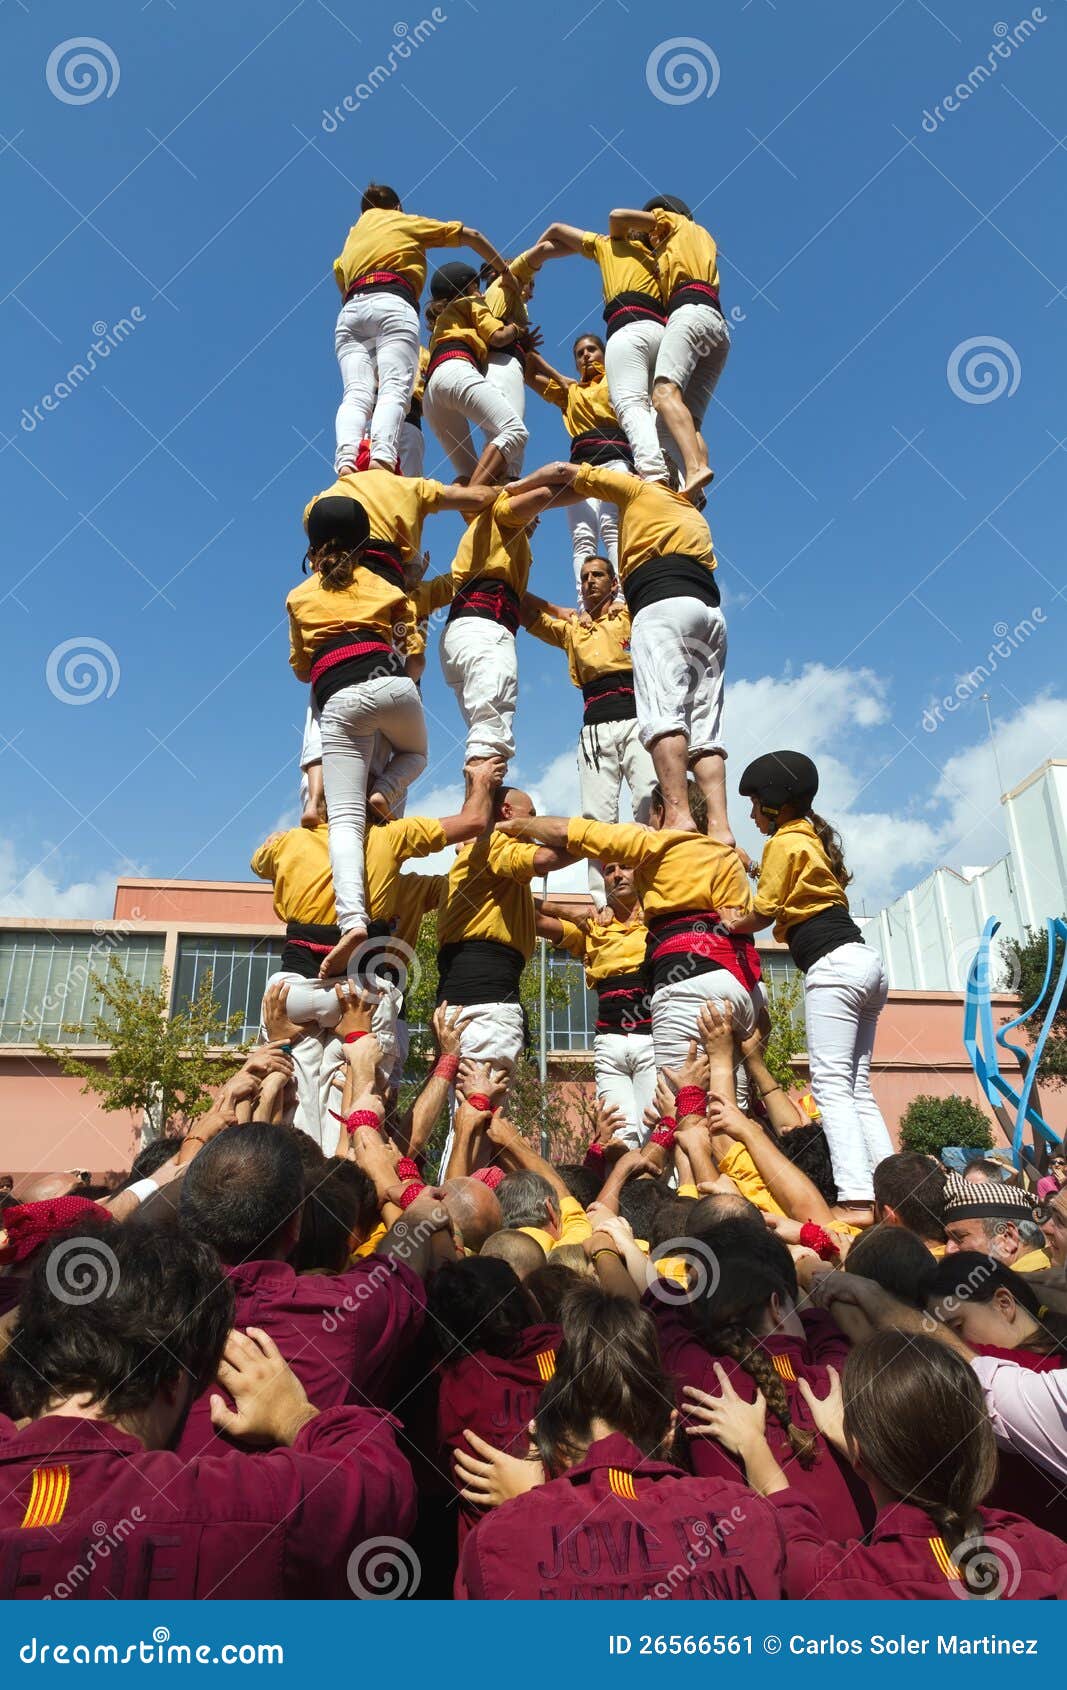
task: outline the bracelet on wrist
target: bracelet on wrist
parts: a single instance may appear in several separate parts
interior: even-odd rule
[[[481,1113],[493,1113],[493,1106],[489,1097],[483,1093],[468,1093],[465,1098],[469,1107]]]
[[[606,1255],[612,1256],[621,1263],[623,1259],[621,1254],[616,1248],[604,1246],[599,1248],[592,1253],[592,1259],[595,1264],[601,1256]]]
[[[808,1221],[801,1226],[799,1238],[801,1245],[813,1250],[823,1262],[836,1261],[840,1253],[839,1248],[832,1236],[816,1223]]]
[[[368,1036],[368,1030],[363,1029],[350,1032],[343,1036],[343,1042],[346,1046],[352,1044],[364,1037]]]
[[[684,1086],[679,1089],[675,1099],[676,1118],[680,1120],[691,1115],[706,1117],[707,1111],[707,1093],[703,1088],[696,1086]]]
[[[458,1074],[460,1059],[457,1053],[448,1053],[440,1056],[433,1070],[433,1076],[447,1080],[450,1084],[454,1082]]]
[[[414,1180],[407,1184],[401,1192],[398,1201],[398,1206],[405,1211],[427,1188],[420,1180]]]
[[[382,1130],[381,1122],[375,1111],[369,1110],[353,1110],[346,1116],[330,1110],[331,1116],[340,1123],[351,1133],[362,1127],[372,1128],[380,1134]]]
[[[763,1091],[759,1092],[759,1098],[764,1099],[776,1092],[784,1090],[780,1084],[775,1084]]]

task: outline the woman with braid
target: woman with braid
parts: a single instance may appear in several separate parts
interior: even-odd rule
[[[829,1368],[829,1390],[817,1395],[804,1380],[799,1386],[821,1433],[869,1486],[877,1507],[876,1525],[860,1539],[831,1530],[775,1459],[764,1433],[764,1405],[740,1400],[723,1376],[721,1396],[694,1393],[695,1432],[717,1439],[742,1457],[749,1483],[775,1506],[787,1537],[787,1595],[794,1600],[957,1599],[1063,1600],[1067,1590],[1067,1543],[1027,1519],[983,1506],[997,1476],[997,1448],[978,1380],[966,1362],[937,1339],[920,1333],[884,1332],[855,1347],[840,1377]]]
[[[873,1521],[874,1509],[864,1483],[820,1434],[801,1381],[825,1396],[829,1382],[828,1366],[842,1367],[850,1346],[832,1319],[820,1310],[797,1311],[798,1286],[795,1266],[787,1246],[771,1233],[758,1231],[746,1218],[724,1219],[698,1235],[699,1253],[718,1265],[701,1293],[677,1307],[648,1294],[646,1303],[655,1318],[665,1365],[674,1378],[681,1410],[688,1412],[691,1393],[716,1392],[722,1376],[747,1403],[762,1395],[767,1409],[767,1439],[789,1482],[821,1519],[825,1532],[842,1538],[860,1535]],[[700,1435],[691,1439],[690,1451],[695,1471],[703,1475],[735,1480],[739,1471],[734,1452],[712,1436]]]

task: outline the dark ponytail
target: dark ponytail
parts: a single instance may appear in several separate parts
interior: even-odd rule
[[[840,834],[828,821],[813,810],[809,810],[806,815],[817,835],[827,858],[832,873],[842,888],[848,887],[854,877],[846,866]]]
[[[555,1475],[582,1460],[592,1440],[593,1420],[601,1420],[649,1455],[661,1451],[671,1432],[673,1389],[661,1361],[653,1318],[629,1299],[608,1295],[590,1280],[578,1280],[563,1302],[561,1313],[563,1339],[557,1353],[555,1374],[542,1391],[535,1422],[535,1439],[548,1473]]]
[[[387,185],[372,182],[368,184],[363,193],[360,210],[364,212],[370,209],[398,210],[402,208],[399,196],[393,188]]]
[[[958,1576],[970,1596],[998,1596],[1004,1569],[998,1568],[994,1544],[985,1544],[980,1506],[996,1480],[998,1465],[996,1444],[980,1384],[969,1365],[939,1340],[922,1334],[886,1331],[856,1346],[849,1355],[842,1378],[845,1435],[865,1469],[898,1499],[926,1512],[937,1525]]]
[[[329,541],[308,551],[307,560],[310,570],[317,571],[322,588],[327,591],[343,591],[350,585],[359,562],[359,553],[342,546],[335,541]]]
[[[787,1247],[770,1232],[757,1232],[748,1221],[728,1218],[698,1236],[715,1263],[717,1272],[709,1277],[706,1291],[687,1305],[686,1314],[695,1336],[710,1352],[726,1354],[751,1378],[784,1432],[800,1465],[807,1470],[815,1463],[817,1444],[815,1434],[793,1423],[786,1388],[762,1342],[761,1331],[772,1295],[796,1303],[798,1291],[795,1267]]]

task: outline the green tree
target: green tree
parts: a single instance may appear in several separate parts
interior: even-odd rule
[[[240,1013],[223,1020],[214,997],[211,972],[205,973],[195,998],[168,1017],[169,979],[164,969],[158,987],[136,982],[116,959],[105,974],[90,973],[95,1006],[88,1023],[64,1026],[66,1034],[89,1034],[93,1042],[111,1048],[104,1066],[86,1061],[73,1050],[38,1040],[38,1048],[57,1063],[62,1073],[83,1079],[82,1094],[97,1093],[102,1110],[141,1112],[149,1137],[186,1128],[210,1106],[212,1089],[232,1075],[240,1064],[236,1056],[209,1056],[209,1047],[224,1046],[243,1021]],[[233,1047],[241,1055],[248,1046]]]
[[[1023,1025],[1031,1038],[1036,1040],[1048,1008],[1063,961],[1063,940],[1056,940],[1049,990],[1043,990],[1048,960],[1048,932],[1027,927],[1023,942],[1012,939],[1003,941],[1001,947],[1004,972],[1001,988],[1016,991],[1023,1006],[1034,1004],[1034,1010]],[[1062,1086],[1067,1080],[1067,993],[1064,993],[1053,1020],[1038,1069],[1038,1078],[1054,1086]]]
[[[956,1094],[945,1097],[921,1094],[914,1097],[900,1119],[900,1141],[903,1149],[939,1157],[945,1146],[962,1146],[966,1148],[986,1150],[993,1148],[993,1139],[990,1124],[982,1110],[972,1101]]]
[[[530,1142],[537,1144],[542,1127],[549,1133],[555,1155],[557,1143],[568,1146],[576,1133],[567,1116],[565,1083],[550,1080],[542,1089],[536,1062],[520,1061],[508,1097],[508,1116]],[[406,999],[414,1072],[420,1076],[432,1058],[434,1046],[431,1024],[438,987],[436,918],[431,915],[422,920],[407,982]],[[529,1022],[531,1051],[537,1051],[540,1029],[540,960],[537,951],[520,978],[520,998]],[[549,1009],[566,1007],[580,971],[572,964],[564,970],[548,970],[547,1001]],[[447,1110],[443,1110],[426,1151],[430,1166],[443,1148],[447,1127]],[[408,1108],[420,1088],[421,1080],[401,1087],[400,1110]]]
[[[764,1053],[764,1060],[776,1083],[788,1092],[795,1086],[797,1077],[792,1066],[792,1058],[806,1051],[806,1040],[803,1016],[803,979],[800,973],[791,973],[782,978],[767,977],[765,983],[771,1026]]]

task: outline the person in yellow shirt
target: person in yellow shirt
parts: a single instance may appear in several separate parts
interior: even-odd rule
[[[562,223],[553,223],[540,238],[550,249],[550,255],[579,254],[599,264],[603,288],[606,349],[605,372],[613,409],[629,441],[637,474],[644,479],[666,480],[667,468],[657,432],[657,421],[651,398],[654,369],[666,319],[656,259],[649,245],[625,236],[599,234]]]
[[[553,499],[549,489],[513,496],[501,492],[489,508],[471,521],[452,561],[452,605],[439,647],[443,677],[455,696],[467,727],[466,762],[489,756],[509,760],[515,754],[514,717],[518,694],[518,672],[515,636],[532,565],[530,539],[542,511]]]
[[[597,465],[547,464],[507,488],[512,496],[549,486],[563,505],[591,494],[611,500],[620,511],[619,573],[632,624],[631,649],[639,737],[651,756],[667,806],[667,827],[692,829],[695,824],[686,804],[687,772],[691,770],[706,802],[709,833],[723,844],[734,845],[727,807],[722,720],[727,639],[716,576],[717,563],[708,524],[689,500],[669,487]]]
[[[343,386],[343,398],[337,413],[335,468],[338,474],[360,467],[395,469],[402,425],[411,400],[417,369],[419,338],[418,305],[426,274],[426,250],[435,247],[467,245],[503,275],[507,265],[482,233],[458,221],[442,222],[405,213],[394,188],[371,182],[363,193],[360,219],[353,225],[332,269],[343,300],[335,331],[335,345]],[[359,463],[362,444],[366,461]]]
[[[731,1004],[734,1033],[743,1040],[754,1030],[761,1000],[759,959],[752,941],[725,932],[718,912],[750,904],[746,875],[736,850],[700,832],[666,827],[662,792],[653,791],[648,829],[634,824],[608,824],[577,817],[513,817],[498,823],[498,831],[515,840],[538,843],[551,850],[625,865],[634,869],[634,886],[650,935],[647,954],[650,971],[652,1028],[656,1068],[674,1067],[686,1059],[690,1042],[698,1037],[698,1018],[705,1003]],[[704,820],[703,802],[695,787],[688,797],[698,823]]]
[[[624,778],[629,789],[634,820],[645,821],[656,774],[651,758],[639,739],[630,644],[631,628],[629,611],[618,599],[618,581],[614,567],[603,557],[584,558],[581,571],[582,612],[581,616],[528,594],[522,600],[523,624],[531,635],[566,652],[571,681],[583,692],[584,716],[578,749],[579,787],[583,814],[593,820],[618,821],[620,790]],[[602,909],[607,901],[599,864],[589,860],[589,888],[595,904]]]
[[[608,911],[576,921],[555,914],[550,902],[543,903],[538,914],[537,933],[584,964],[586,985],[598,995],[598,1010],[594,1040],[594,1079],[597,1098],[621,1110],[626,1124],[614,1134],[630,1149],[637,1148],[645,1139],[644,1113],[653,1103],[657,1077],[652,1035],[651,1005],[645,966],[648,932],[635,890],[633,867],[606,861],[602,871],[609,901]]]
[[[574,341],[573,354],[579,379],[568,378],[550,366],[540,353],[532,353],[527,360],[527,382],[545,401],[559,406],[570,440],[570,461],[574,464],[588,463],[633,474],[634,464],[629,442],[612,406],[604,369],[605,344],[599,336],[587,332]],[[582,564],[587,557],[606,556],[615,569],[618,561],[618,522],[615,507],[608,501],[591,496],[566,506],[571,535],[576,584],[581,602],[580,582]]]
[[[835,829],[811,808],[819,786],[818,768],[805,754],[786,750],[763,755],[744,769],[738,791],[751,800],[752,820],[767,838],[752,906],[724,914],[724,922],[733,933],[752,933],[773,924],[775,938],[784,941],[804,979],[805,1022],[812,1091],[820,1111],[841,1207],[869,1207],[874,1201],[873,1171],[894,1148],[870,1085],[870,1070],[878,1019],[887,999],[888,978],[878,953],[867,946],[850,913],[845,889],[851,880]]]
[[[286,1012],[290,1020],[308,1031],[292,1045],[297,1087],[296,1124],[327,1149],[336,1142],[336,1127],[328,1117],[334,1079],[343,1067],[343,1049],[333,1030],[344,1012],[336,987],[319,979],[319,963],[339,940],[326,825],[313,829],[298,827],[269,836],[253,855],[250,866],[255,876],[273,882],[275,915],[286,924],[286,938],[278,971],[267,981],[267,991],[278,982],[287,986]],[[422,916],[436,908],[444,887],[444,876],[400,874],[402,863],[475,838],[488,827],[501,769],[488,763],[473,773],[464,807],[458,814],[437,819],[417,816],[371,826],[366,849],[367,898],[372,930],[353,967],[353,976],[378,999],[371,1026],[397,1085],[408,1051],[408,1031],[403,1012],[403,994]]]
[[[685,202],[669,194],[650,198],[642,210],[612,210],[608,225],[612,234],[647,240],[655,255],[667,317],[653,372],[652,403],[662,424],[671,432],[685,466],[683,491],[690,497],[714,479],[700,427],[730,350],[730,331],[720,305],[717,247],[709,232],[696,222]]]
[[[505,322],[491,312],[479,291],[478,271],[460,262],[443,265],[431,277],[431,302],[425,312],[431,331],[424,397],[425,416],[453,465],[458,480],[472,486],[501,482],[505,474],[515,477],[520,471],[528,433],[521,416],[487,376],[490,353],[515,346],[523,338],[533,343],[534,332],[513,321]],[[471,440],[470,424],[482,429],[485,444],[479,457]]]

